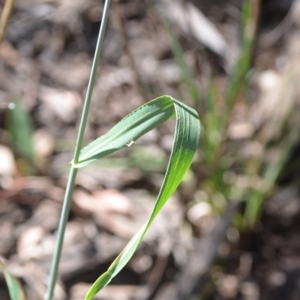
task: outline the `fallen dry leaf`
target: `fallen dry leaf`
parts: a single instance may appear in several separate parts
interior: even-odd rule
[[[38,157],[45,158],[51,155],[53,151],[54,147],[54,141],[52,136],[47,130],[41,129],[35,132],[33,136],[33,143],[34,151],[37,155]]]
[[[0,175],[8,176],[12,176],[15,173],[16,169],[14,158],[12,151],[7,147],[2,145],[0,145],[0,162],[1,160],[0,169]]]
[[[129,199],[124,195],[118,191],[113,189],[109,190],[105,190],[97,191],[91,194],[81,191],[76,191],[74,194],[74,201],[77,206],[82,209],[92,214],[100,224],[115,234],[122,237],[127,238],[131,237],[135,231],[134,221],[129,218],[128,219],[128,215],[132,215],[133,207]]]
[[[76,112],[77,108],[81,105],[81,100],[79,94],[75,92],[68,90],[60,90],[51,88],[44,86],[40,87],[39,96],[41,100],[45,103],[54,114],[67,123],[73,122],[77,118]]]

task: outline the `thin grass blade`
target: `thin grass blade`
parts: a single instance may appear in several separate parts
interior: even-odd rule
[[[25,295],[23,291],[22,287],[18,280],[12,275],[11,274],[1,262],[0,264],[0,269],[3,273],[8,287],[10,298],[12,300],[26,300]]]

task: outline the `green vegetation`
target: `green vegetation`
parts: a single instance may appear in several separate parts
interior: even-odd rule
[[[0,269],[3,273],[8,287],[9,293],[11,300],[26,300],[25,295],[22,289],[22,287],[18,280],[9,272],[3,263],[0,263]]]
[[[173,147],[165,177],[154,208],[150,218],[135,236],[131,240],[105,273],[94,283],[86,296],[86,299],[91,299],[116,276],[129,260],[132,256],[157,215],[168,199],[174,192],[190,166],[197,148],[200,134],[200,125],[197,112],[193,109],[178,101],[168,96],[162,96],[145,104],[124,118],[106,134],[93,142],[80,151],[81,146],[95,79],[97,66],[103,40],[110,5],[110,1],[106,1],[93,65],[84,106],[76,145],[64,201],[58,233],[58,238],[54,255],[47,296],[47,300],[51,300],[53,294],[62,247],[63,239],[71,202],[73,189],[78,168],[82,167],[102,157],[121,149],[125,147],[130,147],[139,137],[160,124],[175,116],[176,116],[176,126]]]
[[[105,166],[130,167],[135,163],[144,173],[155,169],[161,171],[162,162],[166,164],[165,158],[153,157],[153,164],[143,148],[135,149],[131,158],[106,158],[104,157],[124,148],[131,147],[139,137],[174,117],[176,121],[173,146],[167,166],[165,176],[150,217],[143,226],[133,237],[104,274],[99,277],[91,287],[84,300],[90,300],[117,275],[132,257],[155,218],[169,198],[177,188],[191,165],[193,179],[198,183],[189,191],[190,201],[198,201],[195,197],[197,191],[202,191],[208,196],[206,200],[211,206],[216,214],[222,214],[230,202],[239,201],[245,204],[242,210],[237,212],[233,221],[235,226],[241,231],[253,227],[260,218],[264,202],[276,187],[276,182],[284,169],[293,147],[297,141],[300,124],[298,120],[294,120],[291,109],[279,125],[277,133],[269,133],[268,128],[276,119],[272,120],[245,138],[242,142],[230,140],[228,132],[237,103],[247,103],[247,94],[251,78],[249,74],[255,41],[258,18],[257,3],[248,1],[244,3],[241,20],[242,36],[241,51],[235,66],[228,75],[225,89],[221,89],[217,75],[212,73],[205,91],[200,91],[196,76],[197,72],[186,63],[183,47],[164,19],[162,23],[169,39],[171,49],[182,76],[182,83],[186,88],[189,102],[193,108],[169,96],[162,96],[144,104],[125,117],[108,132],[82,149],[83,136],[95,81],[97,68],[110,6],[110,0],[106,0],[96,51],[92,68],[73,158],[60,221],[56,249],[54,255],[47,296],[46,300],[52,300],[62,248],[65,229],[67,223],[75,180],[78,170],[101,158]],[[9,113],[7,128],[13,143],[27,160],[33,162],[35,158],[31,142],[32,132],[29,116],[17,101],[16,108]],[[7,282],[12,300],[25,299],[19,283],[9,273],[2,264],[0,266]],[[259,145],[261,149],[259,155],[250,155],[245,158],[240,150],[241,143],[247,151],[251,144]],[[275,148],[276,154],[272,160],[268,158]],[[198,113],[203,127],[200,140],[200,124]],[[195,153],[197,157],[196,163],[192,163]],[[23,174],[31,174],[29,170]]]

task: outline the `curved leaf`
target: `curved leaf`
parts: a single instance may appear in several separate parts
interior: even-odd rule
[[[176,125],[173,146],[164,180],[151,215],[147,222],[143,226],[133,237],[104,274],[101,275],[92,286],[86,296],[84,300],[90,300],[117,275],[120,271],[127,263],[133,255],[156,216],[168,199],[174,192],[180,183],[191,164],[195,153],[197,149],[200,133],[200,124],[197,112],[193,109],[169,96],[163,96],[147,103],[134,111],[123,119],[106,134],[90,144],[81,151],[78,162],[74,167],[81,167],[97,159],[124,147],[129,146],[139,137],[153,128],[176,115]]]
[[[173,102],[169,96],[162,96],[143,105],[125,117],[108,132],[81,150],[78,163],[73,166],[79,168],[80,168],[102,157],[128,146],[144,134],[174,116],[174,111]]]

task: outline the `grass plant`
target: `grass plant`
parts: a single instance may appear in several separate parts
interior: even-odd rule
[[[289,125],[292,129],[284,138],[280,145],[276,144],[279,156],[271,163],[266,163],[269,150],[269,137],[264,141],[260,141],[259,134],[255,134],[242,143],[248,143],[252,141],[258,141],[264,148],[261,156],[247,160],[240,157],[239,150],[240,145],[228,139],[227,134],[236,104],[241,101],[246,102],[246,93],[248,89],[248,82],[252,59],[260,13],[260,0],[244,1],[241,13],[241,42],[240,53],[232,70],[227,77],[227,89],[222,93],[219,87],[217,75],[212,75],[209,81],[206,93],[195,93],[195,88],[200,85],[196,83],[195,71],[185,62],[184,51],[177,37],[171,33],[170,28],[162,18],[161,22],[165,29],[170,41],[170,46],[182,76],[182,81],[189,93],[189,98],[193,100],[193,107],[199,111],[204,130],[200,144],[201,161],[193,167],[196,174],[197,185],[196,189],[204,190],[208,196],[212,207],[217,208],[219,214],[226,208],[220,209],[214,202],[219,194],[228,202],[236,200],[245,202],[245,211],[236,215],[235,223],[238,228],[244,230],[254,225],[260,217],[264,202],[276,185],[276,181],[286,162],[289,157],[290,152],[298,137],[297,131],[298,125],[294,124]],[[241,188],[235,181],[225,179],[229,173],[233,173],[235,177],[243,176],[248,182],[247,187]],[[253,184],[255,177],[264,184],[264,189],[258,184]],[[269,120],[265,126],[272,126],[272,123],[278,120]]]
[[[52,300],[62,248],[64,235],[70,208],[75,180],[78,169],[100,158],[123,148],[132,146],[139,137],[145,133],[171,118],[176,116],[176,125],[174,142],[172,151],[164,180],[151,216],[145,224],[131,240],[105,273],[99,277],[93,285],[84,299],[91,299],[119,273],[132,256],[158,213],[177,187],[191,164],[198,145],[200,130],[200,125],[197,112],[184,104],[168,96],[163,96],[149,102],[137,109],[122,120],[106,134],[81,150],[82,141],[92,94],[101,49],[111,1],[107,0],[105,3],[99,35],[85,101],[76,144],[64,200],[58,232],[57,242],[54,254],[46,299]]]
[[[166,23],[162,21],[167,33],[176,63],[181,72],[183,82],[189,94],[189,99],[195,108],[190,107],[169,96],[161,96],[141,106],[125,117],[108,132],[82,149],[84,131],[88,115],[96,73],[110,7],[111,0],[106,0],[97,44],[76,143],[60,219],[56,246],[52,264],[46,300],[52,300],[63,243],[64,234],[68,218],[76,176],[79,169],[102,158],[105,164],[104,157],[123,148],[132,147],[138,138],[147,132],[174,117],[177,118],[172,151],[168,163],[166,173],[153,210],[149,218],[142,227],[133,237],[104,274],[100,275],[91,287],[84,300],[90,300],[117,275],[131,258],[157,215],[172,194],[180,183],[191,164],[195,153],[198,149],[201,158],[193,167],[197,183],[194,190],[190,191],[191,197],[198,190],[203,190],[208,196],[213,208],[219,213],[223,212],[228,202],[236,200],[245,201],[245,211],[236,214],[234,221],[236,226],[240,229],[245,229],[253,226],[260,217],[264,201],[274,188],[278,177],[283,168],[298,137],[297,131],[300,127],[298,122],[292,131],[288,133],[279,146],[277,160],[271,163],[266,164],[270,140],[265,142],[263,152],[261,156],[250,161],[240,157],[237,143],[228,140],[227,133],[236,103],[242,98],[244,99],[247,86],[247,78],[250,68],[259,13],[259,0],[251,1],[245,1],[242,11],[242,36],[241,51],[235,67],[228,76],[227,88],[223,94],[219,88],[217,76],[211,76],[208,86],[206,95],[200,94],[195,76],[196,72],[185,61],[184,50],[176,36],[172,32]],[[24,147],[24,152],[32,158],[33,153],[28,142],[31,132],[24,133],[27,137],[27,142],[21,141],[17,131],[12,126],[9,130],[19,146]],[[23,293],[19,298],[15,298],[13,290],[20,289],[20,285],[13,279],[4,266],[0,265],[8,283],[12,300],[25,299]],[[248,184],[245,188],[241,188],[235,180],[228,180],[228,173],[234,173],[234,179],[243,176],[247,178]],[[199,110],[204,129],[204,133],[199,147],[200,124],[197,111]],[[254,177],[262,181],[265,185],[249,184]],[[23,115],[14,122],[27,122]],[[216,199],[220,197],[226,200],[220,206]],[[255,134],[247,142],[260,140]],[[128,166],[128,162],[122,158],[124,165]],[[16,124],[23,129],[27,126]],[[14,114],[21,112],[17,109]]]

